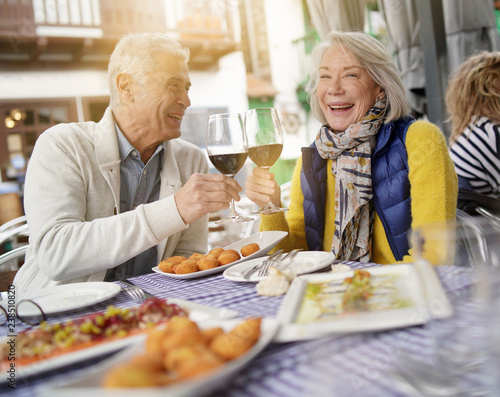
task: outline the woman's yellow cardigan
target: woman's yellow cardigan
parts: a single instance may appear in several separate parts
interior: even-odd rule
[[[457,178],[454,166],[449,156],[446,141],[444,136],[437,126],[427,121],[416,121],[408,129],[406,139],[406,146],[408,157],[412,219],[412,229],[427,224],[442,221],[455,219],[456,211],[458,187]],[[288,231],[289,235],[276,247],[288,250],[295,248],[308,249],[306,240],[303,207],[303,196],[300,184],[300,174],[303,160],[299,157],[293,174],[289,210],[286,216],[282,213],[261,216],[261,230],[277,230]],[[397,263],[390,247],[382,224],[377,214],[375,214],[372,243],[372,262],[383,264]],[[327,172],[327,190],[323,246],[325,251],[330,251],[331,244],[335,228],[335,179],[331,172]],[[412,248],[409,256],[405,256],[402,262],[411,262]],[[327,161],[327,170],[331,169],[331,160]]]

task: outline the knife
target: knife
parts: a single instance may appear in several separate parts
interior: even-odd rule
[[[125,279],[123,280],[118,280],[122,283],[126,285],[134,287],[139,288],[143,291],[146,298],[147,299],[152,298],[156,298],[155,296],[149,293],[142,288]]]

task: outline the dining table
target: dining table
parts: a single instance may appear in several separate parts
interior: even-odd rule
[[[334,396],[401,397],[418,395],[393,376],[403,357],[410,357],[424,364],[433,360],[436,347],[432,332],[425,323],[401,328],[327,335],[311,339],[283,343],[272,342],[234,377],[210,392],[209,396],[265,397],[314,396]],[[262,296],[257,294],[256,284],[249,282],[237,282],[226,279],[221,273],[201,278],[181,279],[170,277],[157,273],[151,273],[129,278],[131,282],[157,298],[165,299],[174,298],[192,301],[207,306],[235,310],[240,318],[259,317],[276,318],[284,296]],[[5,383],[1,384],[0,395],[13,396],[35,396],[53,385],[79,376],[81,372],[112,357],[115,352],[108,352],[103,355],[37,374],[17,381],[15,389],[7,388]],[[466,292],[471,286],[470,268],[436,267],[436,272],[451,303],[466,319],[469,314],[467,310]],[[130,307],[138,304],[124,290],[111,299],[74,312],[52,316],[49,321],[56,322],[87,315],[105,310],[108,305],[119,307]],[[352,270],[380,266],[370,263],[344,261]],[[16,332],[20,332],[27,326],[18,321]],[[7,335],[6,327],[0,327],[1,336]]]

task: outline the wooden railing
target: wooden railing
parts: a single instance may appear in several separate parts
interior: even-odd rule
[[[197,54],[206,60],[208,55],[212,63],[221,56],[236,49],[239,43],[239,37],[235,34],[234,19],[237,14],[238,0],[52,0],[0,0],[0,64],[5,65],[6,62],[36,62],[40,60],[40,54],[51,52],[65,52],[69,42],[77,43],[78,56],[74,56],[74,61],[80,61],[82,54],[97,51],[102,55],[110,52],[119,38],[128,32],[155,31],[169,31],[182,43],[191,48],[194,62]]]
[[[120,36],[130,31],[165,31],[165,13],[163,0],[122,0],[118,2],[114,0],[41,0],[37,1],[27,0],[0,0],[0,35],[8,35],[12,36],[22,34],[26,36],[28,32],[27,27],[34,34],[33,26],[40,32],[49,32],[49,28],[88,29],[95,28],[100,30],[100,35]],[[68,36],[72,38],[75,34],[68,30]],[[81,35],[89,34],[82,30]]]
[[[187,0],[183,1],[173,0],[166,0],[167,14],[167,30],[177,32],[180,38],[191,39],[209,38],[216,39],[224,39],[236,41],[234,25],[234,13],[237,12],[238,0]]]
[[[166,31],[176,32],[181,36],[187,38],[227,38],[235,41],[233,16],[237,6],[237,1],[207,0],[134,0],[60,0],[0,0],[0,35],[14,35],[34,33],[33,27],[40,28],[97,28],[102,29],[102,35],[120,35],[133,31]]]

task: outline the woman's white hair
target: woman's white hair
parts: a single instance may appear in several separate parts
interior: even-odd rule
[[[129,34],[120,39],[115,48],[110,58],[108,66],[108,81],[110,93],[110,108],[115,109],[120,106],[120,99],[116,84],[116,77],[121,73],[129,74],[139,85],[144,83],[148,72],[153,72],[156,64],[155,56],[159,53],[166,53],[177,59],[188,62],[189,58],[189,49],[183,47],[174,39],[164,33],[137,33],[135,34]]]
[[[312,52],[312,67],[311,80],[312,84],[309,94],[310,103],[312,113],[324,124],[328,123],[320,107],[317,92],[319,73],[319,69],[324,53],[333,46],[340,45],[346,50],[350,51],[360,63],[363,68],[375,82],[378,85],[382,88],[385,93],[387,104],[387,110],[384,124],[395,120],[410,114],[411,108],[407,99],[405,89],[394,61],[391,55],[381,42],[369,35],[362,32],[331,31],[328,35],[326,41],[316,44]]]

